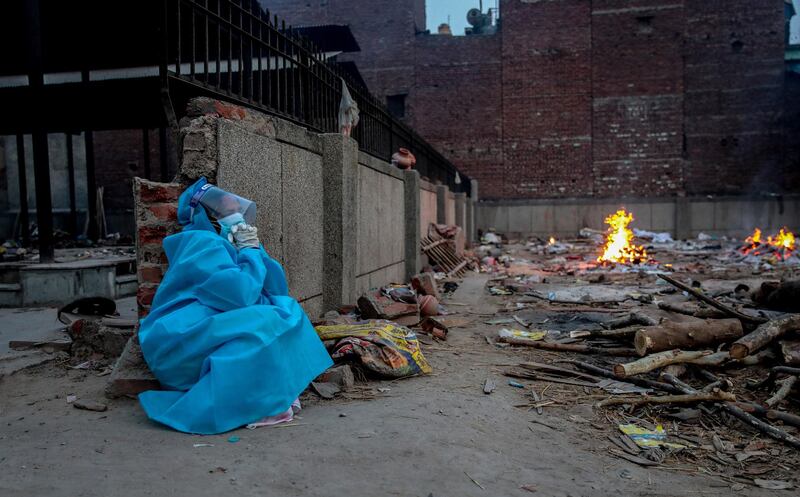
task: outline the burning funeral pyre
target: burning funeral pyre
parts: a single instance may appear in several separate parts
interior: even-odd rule
[[[647,261],[647,254],[644,247],[633,244],[634,234],[628,226],[634,219],[632,214],[620,209],[615,213],[606,217],[605,222],[609,227],[607,231],[606,242],[603,248],[603,253],[597,258],[597,262],[602,263],[612,263],[635,264]]]
[[[765,241],[762,237],[762,230],[756,227],[753,234],[746,238],[744,245],[740,248],[740,252],[746,255],[763,256],[774,255],[780,259],[785,261],[794,254],[796,246],[795,235],[784,226],[774,237],[769,235]]]

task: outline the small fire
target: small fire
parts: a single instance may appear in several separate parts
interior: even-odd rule
[[[620,209],[614,214],[610,215],[605,219],[605,223],[609,225],[606,241],[602,255],[596,260],[601,263],[619,263],[632,264],[644,262],[648,259],[644,247],[633,244],[634,233],[627,227],[634,219],[632,214]]]
[[[551,236],[548,243],[550,245],[554,245],[556,243],[556,239],[555,238]]]
[[[760,228],[755,228],[755,229],[752,235],[746,238],[745,243],[749,246],[755,247],[761,244],[761,236],[762,232]]]
[[[774,239],[771,237],[768,238],[768,243],[773,246],[790,252],[795,250],[795,237],[793,233],[789,231],[785,228],[781,228],[779,232]]]
[[[758,256],[775,253],[782,259],[787,259],[796,250],[796,244],[795,235],[784,226],[775,236],[768,236],[765,242],[762,238],[762,229],[755,228],[753,234],[746,238],[744,244],[739,251],[745,254],[750,254]]]

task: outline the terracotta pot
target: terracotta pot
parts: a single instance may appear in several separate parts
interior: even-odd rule
[[[416,158],[408,149],[404,148],[399,148],[399,150],[392,155],[392,162],[402,169],[411,169],[415,166],[416,162]]]
[[[423,316],[435,316],[439,314],[439,305],[438,301],[435,297],[428,295],[425,295],[418,297],[418,301],[420,310],[420,314]]]

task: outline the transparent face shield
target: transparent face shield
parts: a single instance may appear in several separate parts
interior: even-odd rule
[[[213,185],[207,183],[200,188],[193,196],[190,202],[191,212],[192,216],[197,205],[201,205],[205,208],[209,215],[216,219],[223,227],[229,227],[242,222],[251,225],[255,224],[256,218],[256,204],[249,200],[221,189]]]

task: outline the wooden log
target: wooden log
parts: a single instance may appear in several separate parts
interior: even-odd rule
[[[718,367],[728,363],[732,360],[728,352],[723,350],[722,352],[718,352],[704,356],[688,361],[688,363],[699,366],[714,367]]]
[[[574,360],[560,360],[559,362],[563,362],[573,364],[578,368],[588,372],[596,374],[603,377],[633,384],[645,388],[651,388],[674,393],[683,393],[672,385],[667,383],[664,383],[643,378],[629,377],[631,378],[620,378],[615,375],[613,371],[580,361]]]
[[[765,401],[766,406],[771,408],[779,404],[790,392],[797,380],[797,376],[789,376],[777,382],[781,385],[774,395]]]
[[[800,450],[800,440],[782,430],[762,421],[738,407],[735,402],[723,402],[718,404],[728,413],[742,421],[749,426],[767,435],[768,436]],[[683,390],[684,393],[689,394],[697,393],[697,390],[687,385],[676,378],[666,375],[664,380]]]
[[[671,395],[659,396],[647,396],[636,398],[610,398],[598,403],[597,406],[602,407],[625,404],[635,406],[650,404],[678,404],[693,403],[709,401],[735,401],[736,397],[731,393],[718,390],[709,392],[700,392],[692,394]]]
[[[761,364],[775,358],[775,354],[770,349],[765,349],[751,356],[746,357],[740,360],[732,359],[728,351],[717,352],[688,362],[690,364],[698,366],[711,367],[732,367],[751,366]]]
[[[767,322],[767,319],[761,317],[746,315],[726,305],[721,303],[715,299],[706,295],[699,291],[664,274],[658,274],[658,277],[662,279],[702,301],[732,317],[738,318],[744,322],[755,324],[761,324]]]
[[[616,375],[620,377],[625,377],[644,373],[673,364],[680,363],[684,363],[703,356],[711,354],[711,351],[693,351],[671,350],[650,355],[630,363],[621,363],[614,365],[613,370]]]
[[[641,357],[655,352],[677,349],[694,349],[742,338],[743,330],[741,321],[737,319],[708,319],[703,321],[673,322],[667,322],[657,326],[644,327],[635,333],[634,346]]]
[[[568,352],[630,357],[636,356],[636,349],[628,348],[607,348],[597,347],[581,344],[566,344],[537,341],[512,337],[499,337],[498,341],[515,345],[524,346],[546,350],[562,352]]]
[[[770,349],[765,349],[756,353],[757,354],[750,355],[740,360],[735,362],[744,366],[751,366],[760,364],[772,361],[774,361],[777,357],[774,351]]]
[[[759,326],[752,332],[744,336],[733,343],[730,348],[730,354],[733,359],[741,359],[755,352],[776,339],[790,331],[794,331],[800,329],[800,315],[796,314],[792,314],[770,321]]]

